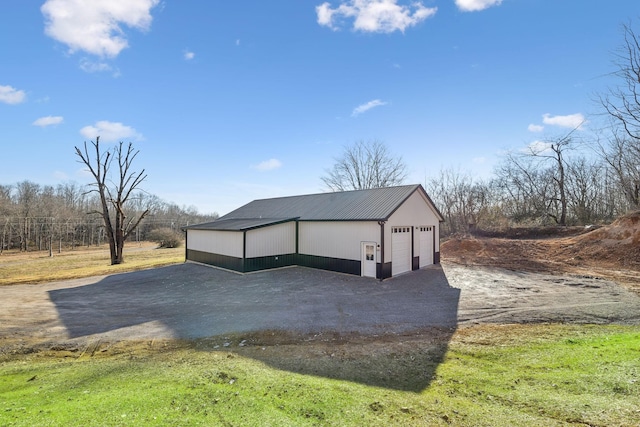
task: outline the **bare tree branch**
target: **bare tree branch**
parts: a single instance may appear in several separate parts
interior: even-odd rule
[[[326,171],[326,175],[320,178],[331,191],[343,191],[387,187],[402,184],[407,176],[407,168],[402,158],[393,156],[385,144],[376,140],[366,142],[361,140],[344,149],[342,156],[335,159],[336,161],[332,169]]]

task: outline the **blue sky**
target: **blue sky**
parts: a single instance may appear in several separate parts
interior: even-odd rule
[[[140,152],[135,164],[149,173],[143,188],[169,202],[195,207],[202,213],[216,212],[223,214],[254,199],[325,191],[320,178],[346,146],[358,140],[382,140],[409,165],[408,183],[422,183],[443,168],[458,168],[479,177],[489,177],[503,150],[516,149],[569,130],[584,121],[584,133],[598,121],[594,95],[613,83],[613,54],[622,42],[621,24],[637,24],[640,6],[637,0],[328,0],[215,1],[139,0],[5,0],[0,7],[0,104],[1,184],[12,184],[27,179],[46,186],[71,181],[90,182],[74,154],[74,147],[99,135],[105,148],[118,141],[132,142]]]

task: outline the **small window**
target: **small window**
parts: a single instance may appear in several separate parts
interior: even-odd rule
[[[369,261],[374,261],[374,246],[372,245],[366,245],[366,260]]]

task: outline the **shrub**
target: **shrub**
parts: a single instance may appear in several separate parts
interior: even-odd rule
[[[158,243],[160,248],[175,248],[181,245],[183,240],[183,236],[181,232],[172,229],[167,227],[152,230],[149,234],[149,238],[150,240]]]

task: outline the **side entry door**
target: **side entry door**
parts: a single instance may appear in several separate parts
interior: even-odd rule
[[[376,274],[377,270],[376,265],[376,242],[362,242],[361,257],[361,266],[362,264],[361,273],[362,277],[369,277],[376,278]]]

